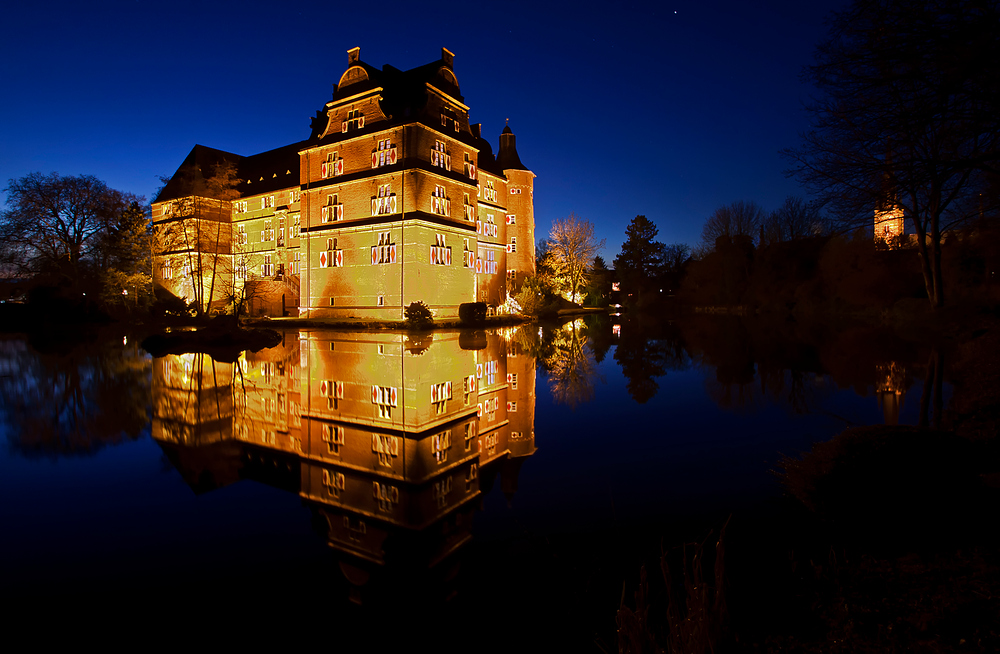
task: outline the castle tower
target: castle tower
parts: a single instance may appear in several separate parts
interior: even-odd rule
[[[507,265],[509,282],[509,288],[513,291],[519,289],[525,277],[535,275],[535,250],[533,196],[533,180],[535,176],[521,161],[516,150],[516,138],[508,124],[501,133],[497,164],[507,178],[508,198],[507,206],[509,214],[507,231],[508,249]]]

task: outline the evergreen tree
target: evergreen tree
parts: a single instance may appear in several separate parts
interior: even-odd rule
[[[623,292],[637,297],[654,285],[663,265],[665,247],[663,243],[654,240],[658,233],[657,227],[643,215],[637,215],[626,229],[626,238],[619,255],[615,257],[614,266],[623,285]]]

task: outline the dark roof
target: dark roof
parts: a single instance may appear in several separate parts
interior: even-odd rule
[[[159,192],[153,202],[163,202],[204,192],[206,180],[212,176],[214,171],[220,164],[231,163],[238,166],[242,157],[236,154],[196,144],[168,182]]]
[[[520,160],[516,148],[516,138],[508,124],[501,133],[499,151],[496,160],[497,166],[502,170],[514,169],[521,170],[529,170]]]
[[[399,120],[416,119],[427,104],[427,84],[429,83],[464,104],[464,98],[457,83],[453,83],[441,69],[445,69],[454,77],[451,63],[442,58],[406,71],[402,71],[387,63],[380,70],[359,60],[350,63],[347,70],[357,66],[364,70],[368,79],[346,83],[335,89],[331,101],[335,101],[381,87],[381,110],[394,121]],[[311,140],[316,141],[326,126],[326,104],[313,118]],[[333,140],[341,137],[335,134]]]
[[[254,195],[300,185],[299,151],[308,143],[303,141],[243,158],[238,169],[242,182],[238,188],[241,196]]]

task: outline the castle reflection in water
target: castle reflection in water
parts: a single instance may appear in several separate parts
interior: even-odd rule
[[[498,478],[507,497],[516,489],[519,465],[534,452],[535,360],[516,345],[512,329],[487,332],[438,332],[423,334],[306,331],[286,333],[281,347],[243,355],[234,363],[223,363],[203,354],[170,355],[154,361],[152,435],[195,492],[204,492],[248,478],[299,494],[313,512],[314,523],[340,555],[340,568],[351,585],[351,599],[359,600],[370,577],[391,568],[392,574],[449,576],[451,556],[471,539],[472,514],[480,507],[480,495]]]

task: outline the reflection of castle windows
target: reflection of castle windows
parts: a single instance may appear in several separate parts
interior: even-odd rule
[[[343,473],[324,469],[322,472],[322,484],[329,495],[339,498],[341,493],[346,487],[346,479]]]
[[[354,542],[360,542],[362,537],[366,535],[366,523],[362,520],[357,518],[353,518],[349,516],[344,516],[344,526],[348,533],[348,538]]]
[[[477,426],[475,422],[470,422],[465,424],[465,431],[464,438],[465,452],[469,452],[471,450],[472,444],[475,441],[477,433]]]
[[[519,440],[521,437],[521,433],[517,431],[512,431],[510,434],[510,439],[513,440]]]
[[[392,467],[392,459],[398,456],[399,450],[399,439],[397,436],[382,434],[372,434],[372,452],[376,454],[380,465],[388,467]]]
[[[339,449],[345,445],[345,432],[343,428],[338,426],[324,424],[322,427],[322,434],[321,439],[327,445],[328,453],[332,455],[340,455]]]
[[[447,461],[448,455],[448,451],[451,446],[451,430],[446,431],[431,437],[431,451],[434,458],[437,463],[443,463]]]
[[[442,414],[445,410],[447,400],[452,399],[452,386],[450,381],[431,385],[431,402],[435,407],[437,414]]]
[[[481,452],[485,451],[487,455],[491,456],[495,454],[498,443],[498,437],[496,432],[485,435],[485,440],[481,445]]]
[[[385,512],[391,512],[396,504],[399,500],[399,492],[397,487],[388,484],[384,484],[377,482],[373,482],[373,498],[376,502],[379,510]]]
[[[875,365],[877,378],[875,389],[878,402],[884,413],[885,425],[898,425],[899,414],[902,407],[905,393],[906,374],[905,367],[894,362]]]
[[[476,463],[472,463],[468,471],[467,471],[465,480],[466,484],[466,493],[472,490],[473,486],[478,478],[478,466]]]
[[[447,477],[434,483],[432,492],[436,503],[437,508],[441,509],[445,507],[447,503],[447,497],[452,489],[452,481],[451,477]]]
[[[262,443],[269,445],[274,445],[276,441],[276,432],[262,429]]]
[[[383,344],[379,344],[377,350],[379,355],[384,355],[385,353],[385,347]]]

